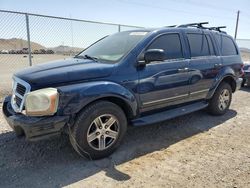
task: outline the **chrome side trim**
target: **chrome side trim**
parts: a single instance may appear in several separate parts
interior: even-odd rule
[[[148,105],[156,103],[168,101],[174,99],[185,97],[189,96],[187,95],[189,94],[182,94],[184,95],[180,95],[176,96],[163,99],[157,100],[152,101],[143,103],[143,105]]]
[[[202,93],[208,92],[209,90],[210,89],[205,89],[203,90],[192,92],[189,94],[192,95]]]
[[[14,111],[18,113],[21,113],[24,107],[25,97],[26,99],[26,94],[30,92],[31,88],[30,84],[26,82],[21,79],[17,78],[18,77],[13,76],[13,88],[12,92],[11,105]],[[25,92],[23,96],[16,92],[17,86],[18,83],[25,87]],[[15,96],[18,96],[21,100],[22,98],[22,101],[20,105],[20,107],[18,107],[15,100]]]
[[[190,95],[196,95],[194,94],[204,93],[209,91],[209,89],[205,89],[203,90],[192,92],[189,94],[185,94],[176,96],[163,99],[156,100],[148,102],[143,103],[143,106],[147,105],[151,105],[156,103],[165,102],[166,102],[170,100],[181,98],[186,97]]]

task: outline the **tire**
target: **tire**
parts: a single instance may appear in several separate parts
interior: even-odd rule
[[[210,99],[208,108],[208,112],[213,115],[221,115],[225,114],[228,110],[231,103],[232,97],[232,90],[231,86],[227,83],[226,82],[222,82],[218,87],[215,92],[212,98]]]
[[[115,104],[108,101],[98,101],[88,106],[79,113],[72,129],[71,129],[69,134],[71,143],[74,149],[82,156],[86,157],[90,159],[98,159],[106,157],[113,153],[120,144],[126,132],[127,128],[127,119],[123,111],[120,107]]]

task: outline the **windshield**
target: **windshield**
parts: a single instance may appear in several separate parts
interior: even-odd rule
[[[91,46],[75,57],[77,57],[90,58],[102,61],[106,61],[111,63],[115,63],[117,62],[129,52],[141,39],[145,37],[145,35],[149,32],[139,31],[124,31],[126,32],[122,32],[111,35],[102,39]]]

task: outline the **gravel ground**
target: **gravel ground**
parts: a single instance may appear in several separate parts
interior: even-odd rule
[[[223,187],[250,187],[250,127],[249,123],[250,109],[250,100],[249,96],[250,89],[245,89],[238,92],[233,96],[233,100],[230,111],[226,115],[218,117],[210,116],[204,111],[197,112],[155,125],[137,128],[130,127],[127,135],[121,146],[113,155],[108,158],[96,161],[89,161],[78,156],[70,146],[67,136],[57,137],[49,140],[29,143],[22,138],[17,138],[8,126],[0,113],[0,187],[106,187]]]

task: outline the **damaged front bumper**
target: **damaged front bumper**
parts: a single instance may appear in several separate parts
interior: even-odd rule
[[[2,109],[5,118],[10,126],[17,134],[18,135],[22,135],[20,134],[24,133],[27,139],[31,141],[39,140],[48,138],[52,136],[60,134],[63,130],[63,129],[69,120],[69,116],[57,116],[35,117],[29,117],[22,114],[15,113],[13,109],[12,109],[10,101],[11,101],[11,97],[9,96],[5,98]]]

